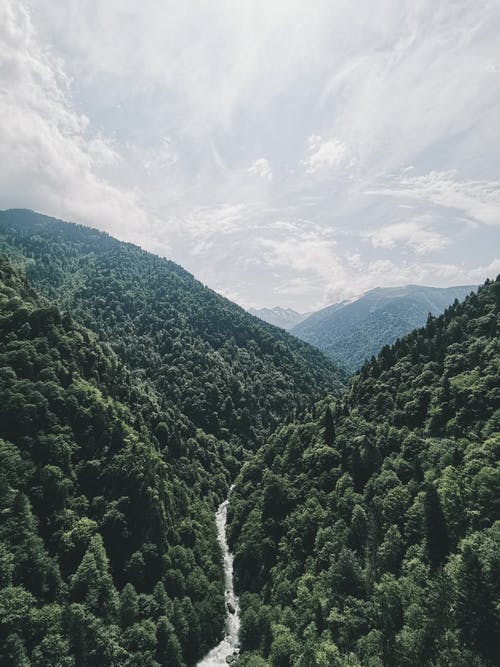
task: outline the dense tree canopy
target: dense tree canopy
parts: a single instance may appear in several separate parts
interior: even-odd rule
[[[39,299],[5,261],[0,260],[0,577],[0,663],[48,665],[165,664],[160,656],[175,652],[177,664],[191,663],[219,639],[224,615],[220,555],[213,523],[213,511],[225,488],[228,471],[221,476],[220,444],[173,411],[163,412],[145,383],[126,370],[111,349],[100,344],[90,332]],[[177,456],[163,436],[165,428],[172,439],[204,452],[198,460]]]
[[[0,429],[2,518],[0,557],[6,607],[0,607],[0,624],[20,604],[22,623],[7,624],[1,631],[0,663],[20,665],[24,659],[39,664],[192,664],[221,638],[224,617],[223,574],[214,521],[215,510],[246,455],[261,444],[277,424],[326,389],[340,387],[342,376],[315,350],[254,318],[204,287],[180,267],[90,229],[61,222],[24,211],[0,213],[0,246],[17,268],[2,260],[0,323]],[[48,638],[31,630],[37,612],[56,614],[58,620]],[[21,275],[25,272],[44,298],[37,297]]]
[[[34,289],[57,303],[111,346],[123,363],[140,377],[151,382],[164,409],[178,407],[199,429],[231,443],[241,460],[244,450],[254,449],[289,415],[301,411],[326,392],[340,390],[344,377],[339,370],[318,351],[283,331],[263,322],[204,286],[178,265],[92,229],[63,222],[28,211],[0,211],[0,248],[24,269]]]
[[[273,665],[460,666],[498,664],[498,638],[500,634],[500,407],[498,313],[500,286],[499,279],[437,317],[365,365],[340,401],[322,401],[305,419],[283,426],[243,469],[232,497],[230,537],[235,551],[235,566],[243,610],[241,637],[245,654],[242,664],[258,664],[263,657]]]
[[[206,288],[178,266],[93,230],[22,211],[0,212],[0,267],[0,664],[18,666],[192,665],[221,638],[225,612],[221,554],[213,514],[239,472],[229,508],[229,531],[242,610],[242,666],[326,667],[331,665],[492,667],[497,661],[496,637],[500,634],[500,412],[498,315],[500,280],[489,284],[365,364],[343,393],[344,375],[316,350],[255,318]]]

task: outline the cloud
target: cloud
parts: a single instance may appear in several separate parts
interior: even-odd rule
[[[334,244],[328,243],[323,238],[311,239],[299,239],[295,238],[277,239],[263,238],[260,242],[265,260],[270,267],[284,265],[300,272],[309,272],[321,276],[330,275],[337,260],[333,248]]]
[[[88,118],[75,110],[70,101],[68,80],[59,61],[39,46],[31,20],[22,4],[5,0],[0,5],[0,69],[1,75],[0,104],[0,196],[3,206],[33,207],[64,218],[74,219],[109,231],[122,238],[140,240],[136,231],[142,227],[143,233],[150,230],[156,219],[141,205],[139,195],[133,191],[125,191],[111,184],[100,172],[120,162],[120,155],[109,140],[90,130]]]
[[[489,225],[500,225],[500,180],[465,181],[457,179],[457,171],[446,172],[432,171],[422,175],[412,176],[405,170],[402,177],[392,186],[378,190],[369,191],[368,194],[375,194],[410,198],[428,202],[441,206],[458,210],[479,222]]]
[[[326,170],[333,170],[348,165],[348,148],[346,144],[338,138],[334,138],[329,140],[323,140],[321,136],[313,135],[308,139],[308,155],[301,163],[305,168],[307,174],[314,174]]]
[[[425,215],[408,220],[392,224],[386,225],[364,235],[370,241],[375,248],[393,249],[398,245],[403,245],[411,249],[417,254],[421,255],[443,249],[450,243],[449,239],[430,228],[433,222],[431,216]]]
[[[274,290],[274,293],[282,298],[283,296],[287,298],[292,297],[301,296],[303,297],[308,295],[311,289],[311,279],[305,281],[303,277],[296,277],[285,281],[277,285]]]
[[[235,205],[229,204],[224,204],[217,207],[202,207],[196,208],[174,222],[178,235],[184,235],[195,241],[195,245],[191,247],[190,253],[197,256],[214,243],[214,239],[238,232],[243,224],[244,216],[246,208],[244,204]]]
[[[249,167],[248,172],[256,175],[271,182],[273,176],[271,168],[269,161],[265,158],[259,158]]]
[[[302,0],[256,0],[250,3],[157,0],[56,0],[34,3],[0,0],[0,206],[27,206],[97,227],[176,260],[206,283],[249,304],[290,306],[302,311],[383,284],[423,281],[442,285],[492,270],[500,248],[498,150],[500,130],[499,42],[500,5],[493,0],[421,0],[417,3],[317,0],[314,13]]]

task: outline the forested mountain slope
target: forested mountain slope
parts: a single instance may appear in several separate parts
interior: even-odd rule
[[[205,287],[179,266],[93,229],[60,221],[26,210],[0,211],[0,249],[25,271],[34,288],[57,303],[109,344],[128,367],[154,384],[163,408],[178,407],[197,426],[214,435],[229,441],[236,448],[253,449],[290,413],[302,410],[325,391],[337,390],[342,386],[343,376],[321,353],[284,332],[253,317],[236,305]]]
[[[338,391],[344,376],[318,351],[254,317],[203,286],[180,267],[96,231],[24,211],[0,212],[0,249],[15,265],[2,261],[2,300],[0,306],[0,348],[1,360],[0,435],[2,439],[0,552],[3,587],[0,598],[0,663],[48,665],[192,665],[222,637],[224,615],[223,575],[213,513],[248,452],[259,447],[279,422],[306,407],[325,391]],[[25,272],[42,297],[37,296],[23,279]]]
[[[351,373],[356,372],[365,361],[378,354],[385,345],[389,345],[413,330],[424,325],[429,313],[436,316],[440,314],[457,299],[461,301],[473,290],[475,286],[461,286],[445,288],[439,288],[415,285],[391,288],[378,288],[371,290],[354,301],[334,304],[312,314],[303,321],[292,328],[292,333],[301,339],[313,344]]]
[[[377,359],[365,364],[340,402],[322,402],[308,419],[282,427],[243,469],[232,496],[230,537],[235,553],[235,567],[243,611],[241,637],[246,656],[242,665],[280,665],[389,667],[498,665],[498,638],[500,634],[500,353],[499,326],[500,284],[499,278],[415,332],[393,346],[384,348]]]
[[[146,384],[127,371],[109,347],[100,345],[93,335],[55,307],[41,300],[3,258],[0,270],[0,665],[117,665],[190,664],[219,639],[224,619],[222,575],[212,513],[224,492],[229,474],[221,462],[220,444],[190,424],[177,410],[163,410]],[[178,449],[182,441],[189,450],[201,452],[197,459]]]

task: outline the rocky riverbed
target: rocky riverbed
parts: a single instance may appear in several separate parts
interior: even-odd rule
[[[220,504],[216,514],[216,521],[218,536],[218,540],[222,550],[224,567],[225,583],[225,600],[227,613],[225,635],[221,642],[215,647],[198,663],[198,667],[209,667],[226,666],[236,661],[239,653],[239,641],[238,637],[240,624],[239,607],[239,602],[233,587],[233,556],[229,550],[226,537],[227,512],[230,496]]]

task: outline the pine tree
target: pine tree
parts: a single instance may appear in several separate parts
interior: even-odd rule
[[[90,612],[112,621],[116,616],[118,605],[118,596],[110,573],[107,555],[100,535],[95,535],[92,539],[88,548],[71,582],[71,589],[72,599],[77,602],[83,602]]]
[[[131,583],[127,583],[123,589],[120,596],[120,622],[122,629],[131,626],[136,620],[138,616],[138,603],[136,590]]]
[[[182,657],[182,650],[179,642],[175,634],[174,628],[167,618],[163,615],[158,622],[156,632],[156,641],[157,645],[156,654],[157,659],[160,665],[167,665],[170,667],[183,667],[184,663]]]
[[[424,501],[425,532],[427,556],[432,567],[437,568],[443,564],[449,552],[449,542],[447,528],[439,497],[436,489],[433,484],[429,484],[426,489]]]
[[[335,438],[335,426],[333,413],[330,405],[327,405],[323,418],[323,436],[325,443],[329,445],[333,445]]]

